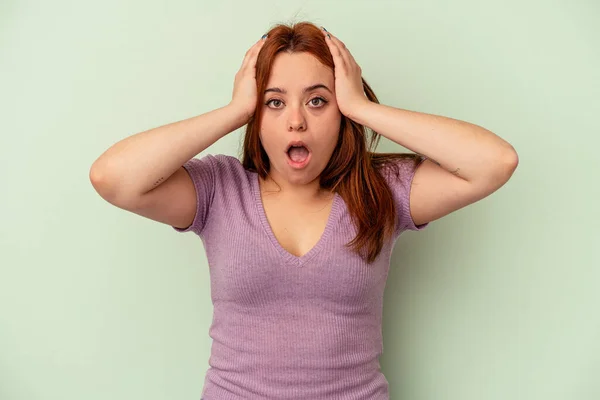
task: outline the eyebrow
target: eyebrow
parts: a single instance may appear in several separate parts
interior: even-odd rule
[[[312,91],[316,89],[322,88],[332,93],[331,90],[325,85],[320,83],[318,84],[312,85],[304,89],[303,92],[304,93]],[[270,92],[274,92],[278,93],[287,94],[287,91],[278,87],[273,87],[265,90],[265,93]]]

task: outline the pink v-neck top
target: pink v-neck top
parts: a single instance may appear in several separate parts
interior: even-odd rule
[[[179,232],[194,231],[202,240],[209,265],[213,318],[209,334],[212,339],[211,354],[202,392],[203,400],[272,399],[348,399],[389,400],[388,383],[380,368],[379,357],[383,352],[382,329],[383,296],[394,243],[402,231],[423,229],[427,224],[415,226],[409,211],[409,192],[415,169],[412,161],[399,161],[402,166],[402,175],[385,174],[394,195],[398,212],[395,236],[385,244],[377,260],[369,266],[346,245],[357,233],[343,198],[336,193],[324,232],[315,246],[301,257],[289,253],[278,242],[269,224],[263,207],[257,173],[245,170],[237,158],[226,155],[207,155],[201,158],[193,158],[184,164],[195,185],[197,196],[197,210],[192,225],[186,229],[173,228]]]

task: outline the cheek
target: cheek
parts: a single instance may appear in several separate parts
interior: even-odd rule
[[[276,120],[272,116],[265,112],[261,118],[261,122],[259,131],[263,138],[267,140],[273,138],[274,134],[278,129],[278,124]]]
[[[334,145],[337,143],[340,132],[340,128],[341,118],[337,117],[339,118],[334,118],[326,124],[326,130],[324,133],[324,137],[327,137],[327,142],[329,143],[333,143]]]
[[[331,130],[331,127],[336,126],[339,128],[341,121],[342,115],[336,105],[332,105],[327,111],[327,115],[323,115],[325,122],[326,120],[326,124]]]
[[[262,125],[259,131],[259,135],[260,141],[263,147],[267,153],[270,153],[279,146],[282,145],[278,141],[278,136],[275,130],[271,128],[267,125]]]

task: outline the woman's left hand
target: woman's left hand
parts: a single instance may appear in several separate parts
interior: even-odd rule
[[[322,28],[322,32],[324,36],[334,60],[335,68],[334,76],[335,78],[335,86],[336,98],[340,112],[350,119],[354,113],[356,109],[370,102],[364,93],[362,78],[362,70],[342,41]]]

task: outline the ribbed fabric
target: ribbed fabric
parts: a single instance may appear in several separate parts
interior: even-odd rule
[[[186,229],[173,228],[179,232],[193,231],[202,239],[210,270],[211,296],[214,309],[213,320],[209,333],[213,341],[202,396],[206,400],[268,399],[379,400],[389,399],[387,380],[380,369],[379,358],[383,350],[381,325],[384,290],[394,243],[402,231],[423,229],[427,225],[415,226],[410,216],[408,198],[414,170],[410,162],[402,161],[403,173],[399,179],[386,177],[394,194],[399,215],[393,240],[387,242],[375,264],[369,265],[344,245],[355,237],[356,232],[344,200],[336,193],[324,233],[316,245],[304,256],[298,257],[285,250],[278,242],[268,222],[261,198],[257,173],[245,170],[237,158],[226,155],[207,155],[201,158],[193,158],[184,164],[194,183],[197,194],[197,212],[192,225]]]

